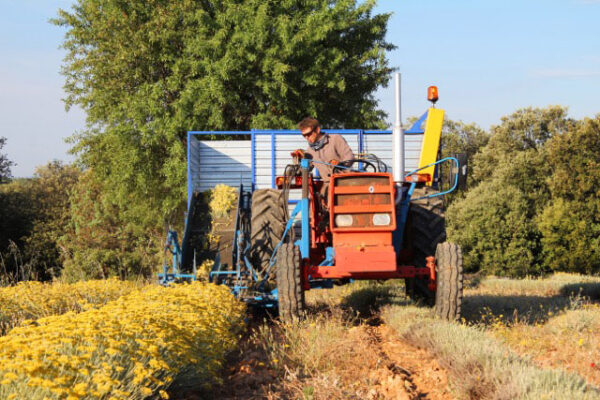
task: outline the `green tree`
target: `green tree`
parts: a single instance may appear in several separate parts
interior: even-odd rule
[[[546,270],[542,254],[542,236],[536,220],[550,201],[551,195],[547,180],[552,173],[548,165],[547,141],[563,135],[577,123],[567,118],[566,108],[551,106],[543,109],[525,108],[503,118],[501,124],[492,128],[489,142],[473,158],[473,180],[477,186],[452,203],[448,210],[448,237],[462,245],[467,268],[472,271],[480,270],[498,275],[517,276],[540,273]]]
[[[552,202],[538,218],[538,224],[543,237],[542,241],[545,264],[550,270],[570,271],[584,273],[598,273],[600,269],[600,114],[594,118],[585,120],[575,125],[564,135],[556,136],[548,142],[548,164],[552,174],[548,181],[549,190],[552,196]]]
[[[157,249],[163,239],[158,231],[145,232],[143,227],[130,224],[124,225],[120,214],[121,210],[111,202],[108,195],[103,192],[102,187],[92,172],[88,170],[82,174],[71,192],[70,206],[70,223],[58,243],[62,250],[64,259],[61,277],[68,281],[103,278],[118,276],[124,279],[138,275],[149,275],[152,271],[150,267],[158,265],[159,260]]]
[[[7,279],[13,281],[19,279],[29,278],[31,274],[25,273],[23,256],[22,251],[25,238],[32,229],[35,212],[33,208],[32,195],[32,187],[30,179],[13,179],[10,183],[0,185],[0,281]]]
[[[386,59],[386,52],[394,47],[384,40],[389,14],[373,15],[374,0],[359,3],[355,0],[296,0],[274,1],[255,0],[193,1],[153,0],[142,2],[126,2],[118,0],[77,0],[70,11],[60,10],[54,23],[68,29],[63,45],[67,52],[63,68],[67,107],[80,106],[87,114],[88,129],[72,138],[73,149],[83,167],[90,168],[107,199],[118,207],[120,220],[130,231],[155,229],[178,214],[185,197],[185,149],[186,131],[264,128],[290,128],[305,115],[314,115],[327,127],[383,127],[385,115],[378,107],[374,94],[377,88],[388,83],[391,70]]]
[[[31,229],[24,241],[24,255],[27,261],[38,274],[39,279],[49,279],[59,275],[64,257],[64,253],[59,245],[59,241],[69,225],[71,217],[70,206],[70,194],[80,175],[80,168],[58,161],[53,161],[36,169],[32,183],[31,200],[35,212]]]
[[[502,161],[509,160],[517,152],[529,150],[541,150],[547,140],[554,136],[565,133],[574,122],[567,117],[567,109],[560,106],[550,106],[546,108],[527,108],[521,109],[508,116],[502,117],[501,124],[491,127],[489,143],[479,153],[475,155],[472,169],[474,182],[480,182],[492,176],[493,172]]]
[[[0,154],[0,184],[6,182],[11,176],[10,167],[15,164],[9,160],[5,154]],[[6,142],[6,138],[0,136],[0,150],[3,148]]]
[[[460,154],[465,154],[467,161],[467,169],[471,168],[475,154],[485,146],[489,140],[489,134],[477,125],[473,123],[468,124],[461,121],[455,121],[445,118],[443,126],[441,140],[441,157],[454,156]],[[445,163],[441,165],[441,176],[444,177],[443,188],[451,188],[454,183],[453,163]],[[462,195],[460,191],[448,194],[445,198],[446,204],[451,204],[454,200]],[[470,171],[467,171],[467,186],[471,185],[473,180]]]
[[[0,188],[0,251],[3,255],[6,273],[20,279],[29,278],[45,280],[58,275],[62,264],[62,256],[58,243],[59,239],[65,232],[70,221],[69,200],[70,191],[77,180],[80,172],[78,168],[58,161],[54,161],[37,168],[33,178],[25,179],[16,179]]]
[[[143,218],[169,214],[183,198],[185,178],[185,132],[190,129],[211,130],[263,128],[291,128],[302,116],[315,115],[327,126],[379,127],[385,116],[378,108],[373,93],[380,86],[388,83],[390,71],[384,53],[393,47],[384,41],[389,14],[372,16],[373,0],[357,6],[356,0],[322,0],[266,2],[261,0],[123,2],[115,0],[78,0],[70,13],[62,9],[54,22],[68,29],[64,46],[68,51],[63,70],[66,77],[67,107],[78,105],[86,111],[89,127],[83,134],[74,137],[75,151],[84,165],[93,167],[105,187],[113,192],[116,201],[128,206],[135,200],[147,206],[134,217]]]
[[[541,235],[535,223],[535,217],[543,208],[548,197],[545,182],[547,168],[543,156],[534,150],[530,150],[514,154],[510,160],[506,159],[496,169],[492,177],[480,183],[474,188],[468,191],[464,197],[456,200],[449,207],[447,212],[449,240],[457,242],[462,246],[466,269],[471,272],[480,271],[489,274],[515,277],[542,273],[541,252]]]
[[[474,155],[488,143],[490,135],[476,124],[472,123],[465,123],[461,121],[455,121],[445,118],[443,126],[441,143],[442,153],[443,157],[465,152],[470,163]]]

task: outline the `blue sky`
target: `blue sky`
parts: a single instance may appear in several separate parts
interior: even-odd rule
[[[433,84],[438,86],[440,94],[438,106],[445,109],[449,118],[478,124],[486,129],[499,122],[501,117],[522,107],[558,104],[568,106],[572,117],[580,118],[600,113],[597,98],[600,92],[600,0],[457,1],[379,0],[376,12],[392,12],[387,39],[399,47],[388,55],[391,65],[399,68],[402,75],[403,118],[419,115],[427,108],[426,87]],[[79,110],[65,111],[61,100],[63,79],[59,72],[64,53],[59,48],[65,31],[46,22],[60,8],[68,8],[72,1],[14,0],[0,0],[0,135],[9,139],[2,151],[18,164],[12,168],[13,176],[32,176],[35,167],[53,159],[71,160],[66,153],[69,147],[63,140],[84,126],[84,114]],[[388,112],[390,122],[394,119],[393,84],[389,88],[378,90],[377,96],[383,109]]]

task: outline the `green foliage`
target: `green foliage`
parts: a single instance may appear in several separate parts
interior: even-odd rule
[[[18,179],[0,188],[0,244],[0,253],[4,253],[5,273],[13,276],[17,274],[22,278],[23,269],[27,270],[30,278],[47,279],[58,275],[61,264],[61,251],[58,245],[59,238],[64,234],[69,222],[69,194],[80,173],[78,168],[54,160],[43,167],[38,167],[32,179]],[[11,242],[17,246],[11,246]],[[11,252],[13,256],[7,256]]]
[[[384,54],[394,46],[384,41],[389,14],[373,15],[374,1],[359,2],[352,0],[265,1],[261,0],[181,1],[154,0],[142,2],[125,2],[118,0],[77,0],[70,11],[61,10],[53,22],[68,29],[63,46],[67,52],[63,68],[67,107],[80,106],[87,114],[88,128],[71,139],[80,163],[91,170],[103,198],[105,219],[111,219],[139,241],[153,241],[151,232],[178,217],[186,195],[185,139],[187,130],[238,130],[256,128],[290,128],[305,115],[314,115],[327,127],[383,127],[385,114],[377,108],[374,91],[389,81],[390,71]]]
[[[125,2],[113,0],[79,0],[70,12],[61,10],[55,23],[69,28],[64,45],[68,52],[63,71],[66,77],[67,106],[79,105],[86,111],[91,128],[74,138],[75,149],[84,164],[94,168],[107,190],[112,191],[119,205],[131,205],[132,200],[143,200],[146,206],[132,217],[143,218],[169,215],[183,197],[185,177],[185,132],[191,129],[212,130],[262,128],[289,128],[304,115],[315,115],[327,126],[380,126],[385,115],[376,108],[373,92],[390,78],[384,51],[393,48],[383,40],[389,15],[372,16],[373,1],[357,6],[355,0],[331,2],[326,0],[267,2],[261,0],[233,1],[171,1]]]
[[[543,235],[544,259],[548,268],[554,270],[593,273],[600,273],[600,115],[592,119],[587,119],[573,126],[568,133],[554,138],[548,144],[548,159],[553,173],[548,183],[552,196],[552,203],[538,219],[539,229]]]
[[[548,182],[553,196],[569,200],[587,201],[600,198],[600,114],[593,118],[587,118],[576,124],[572,124],[568,133],[553,138],[548,144],[548,158],[553,174],[552,178]]]
[[[552,271],[564,271],[591,274],[600,272],[600,201],[597,197],[594,201],[587,202],[571,201],[559,198],[553,201],[538,218],[538,225],[542,236],[544,263]]]
[[[34,187],[32,199],[35,213],[32,229],[24,241],[25,255],[31,265],[40,272],[40,278],[45,279],[59,275],[62,259],[61,249],[58,244],[59,240],[65,233],[70,221],[70,191],[77,181],[81,171],[74,166],[64,164],[59,161],[53,161],[44,166],[37,168],[32,182]]]
[[[474,155],[489,142],[489,134],[474,123],[467,124],[461,121],[454,121],[446,118],[443,124],[441,140],[441,153],[442,157],[455,156],[462,153],[466,154],[468,169],[472,164]],[[443,188],[451,188],[454,183],[452,170],[454,167],[454,163],[445,163],[441,165],[441,175],[443,178]],[[461,192],[454,192],[445,196],[446,204],[450,204],[457,198],[461,196]],[[467,171],[467,186],[472,185],[472,174]]]
[[[117,276],[123,279],[140,275],[149,276],[152,271],[151,266],[158,265],[157,249],[160,245],[160,232],[155,231],[147,232],[132,224],[123,224],[120,209],[110,201],[91,171],[85,171],[72,190],[70,199],[71,205],[71,217],[69,226],[58,242],[64,251],[63,271],[61,277],[66,281],[75,281],[87,279],[97,279]]]
[[[472,170],[474,182],[480,182],[491,177],[494,171],[502,161],[509,161],[515,153],[530,150],[541,150],[547,140],[554,136],[562,134],[575,122],[567,118],[567,109],[560,106],[550,106],[544,109],[536,108],[529,108],[521,109],[508,116],[502,117],[501,124],[491,128],[489,143],[475,156]]]
[[[446,118],[443,125],[441,144],[442,152],[442,157],[450,156],[454,154],[464,153],[467,155],[469,162],[476,153],[488,143],[489,139],[488,133],[477,125],[473,123],[468,124],[461,121],[454,121]]]
[[[15,164],[9,160],[6,155],[0,153],[0,184],[3,183],[11,177],[10,167]],[[6,138],[0,136],[0,150],[3,148],[6,142]]]
[[[543,163],[538,159],[532,161],[523,155],[514,159],[512,164],[506,163],[499,168],[492,179],[484,181],[467,193],[465,197],[452,203],[448,209],[448,237],[462,246],[466,270],[471,272],[480,270],[485,273],[506,276],[522,276],[540,273],[539,253],[541,249],[540,236],[533,219],[537,211],[537,193],[528,192],[522,189],[535,185],[536,176],[529,176],[530,180],[515,184],[514,178],[519,176],[518,171],[533,168]]]
[[[503,119],[501,125],[493,127],[489,143],[474,156],[474,180],[479,184],[463,197],[452,203],[448,210],[448,237],[462,246],[467,270],[506,276],[522,276],[541,273],[547,269],[543,262],[542,251],[542,235],[536,223],[536,218],[544,209],[550,199],[550,191],[546,182],[552,172],[548,167],[545,142],[551,138],[562,134],[575,123],[567,119],[565,108],[551,106],[545,109],[522,109]]]
[[[25,272],[22,250],[25,238],[33,228],[33,224],[35,213],[33,209],[32,194],[32,186],[29,179],[16,179],[7,184],[0,185],[0,281],[5,280],[12,280],[28,278],[30,274]]]

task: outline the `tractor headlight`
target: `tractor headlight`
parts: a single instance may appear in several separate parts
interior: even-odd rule
[[[352,226],[353,222],[353,218],[352,215],[348,214],[339,214],[335,216],[334,221],[336,226],[339,227],[347,227]]]
[[[390,214],[386,213],[376,213],[378,214],[374,214],[372,219],[373,225],[378,226],[385,226],[390,225],[391,221],[391,219]]]

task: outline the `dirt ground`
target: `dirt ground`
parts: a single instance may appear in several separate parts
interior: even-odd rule
[[[365,351],[358,352],[351,362],[355,368],[369,375],[366,379],[349,383],[347,390],[342,393],[338,391],[326,392],[322,390],[328,384],[317,385],[315,381],[324,377],[300,376],[288,370],[282,374],[270,367],[264,353],[247,342],[238,359],[232,359],[223,385],[203,398],[224,399],[272,399],[295,398],[318,399],[344,398],[369,399],[394,399],[405,400],[422,399],[441,400],[454,399],[448,389],[448,379],[445,371],[427,351],[413,347],[399,338],[395,332],[383,323],[373,324],[362,324],[348,329],[348,336],[352,338],[350,344]],[[326,378],[345,382],[352,376],[352,366],[347,365],[338,376]],[[315,388],[307,392],[306,387]]]

